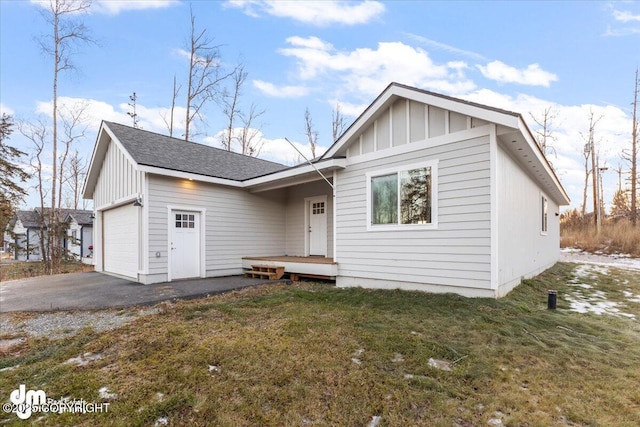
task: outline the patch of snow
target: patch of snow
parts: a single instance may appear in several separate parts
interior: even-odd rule
[[[630,270],[640,270],[640,258],[633,258],[626,254],[612,255],[594,254],[570,248],[565,248],[561,250],[561,260],[565,262],[570,262],[582,264],[605,266]]]
[[[431,367],[441,370],[446,371],[450,371],[452,370],[451,365],[451,363],[447,361],[430,358],[428,361],[428,365]]]
[[[87,352],[77,357],[68,359],[63,363],[70,364],[74,364],[77,366],[85,366],[94,361],[102,359],[104,357],[101,353],[94,354]]]
[[[169,420],[168,417],[164,416],[159,418],[155,421],[154,426],[155,427],[167,426],[169,424]]]
[[[108,400],[117,398],[117,394],[113,393],[112,394],[108,388],[109,387],[101,387],[98,391],[99,393],[99,397],[103,399]]]
[[[372,416],[372,418],[368,425],[368,427],[376,427],[380,424],[382,417],[380,416]]]
[[[10,371],[19,367],[20,367],[19,363],[18,365],[11,366],[3,368],[0,369],[0,372],[3,372]]]
[[[404,377],[406,379],[411,379],[415,378],[415,375],[411,374],[405,374]]]
[[[404,360],[404,359],[403,355],[399,353],[395,353],[394,356],[391,361],[395,363],[403,362]]]
[[[208,365],[208,370],[210,373],[219,372],[221,371],[220,367],[219,367],[215,365]]]
[[[356,358],[351,358],[351,362],[355,364],[360,365],[362,363],[360,359]]]

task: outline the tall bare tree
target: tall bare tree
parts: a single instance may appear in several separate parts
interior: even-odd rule
[[[305,133],[307,136],[311,152],[312,158],[316,158],[316,151],[318,144],[318,139],[319,133],[314,127],[310,111],[309,111],[308,106],[305,110],[304,121],[305,119]]]
[[[69,166],[66,172],[65,181],[70,194],[68,206],[76,210],[80,208],[85,209],[87,204],[86,200],[81,200],[81,196],[80,192],[86,176],[88,164],[86,160],[82,158],[77,150],[75,150],[73,155],[69,160]]]
[[[543,111],[541,116],[537,117],[530,113],[530,115],[539,128],[535,131],[537,143],[546,157],[551,152],[556,153],[556,151],[552,144],[556,139],[552,130],[554,122],[557,117],[557,113],[552,106],[548,106]]]
[[[595,130],[597,123],[604,117],[602,116],[596,117],[594,112],[590,109],[589,120],[588,134],[582,136],[585,141],[588,148],[585,149],[590,157],[591,163],[591,173],[593,196],[594,224],[597,233],[598,232],[601,219],[599,213],[600,210],[599,205],[600,204],[598,178],[598,170],[599,166],[597,160],[597,149],[595,135]],[[586,191],[586,182],[589,178],[585,178],[585,193]]]
[[[47,7],[43,15],[45,20],[52,30],[49,36],[42,39],[40,44],[44,52],[53,57],[52,93],[52,169],[51,196],[49,215],[49,228],[47,236],[51,256],[49,262],[45,261],[45,272],[54,274],[59,268],[62,252],[56,237],[59,233],[59,226],[56,213],[56,188],[60,179],[57,162],[58,161],[58,82],[60,73],[70,70],[75,68],[71,60],[79,43],[92,42],[87,28],[80,19],[82,15],[88,12],[91,5],[91,0],[49,0]],[[44,202],[41,207],[44,213]]]
[[[51,247],[48,243],[47,235],[45,225],[47,218],[45,218],[45,205],[49,190],[55,192],[55,186],[49,186],[45,180],[43,159],[48,137],[47,124],[41,119],[29,123],[22,121],[18,122],[18,129],[22,135],[30,141],[33,149],[30,161],[30,164],[36,178],[36,189],[38,193],[40,202],[40,208],[39,212],[40,216],[39,239],[39,243],[41,258],[46,269],[50,272],[51,266],[50,253]],[[25,249],[30,251],[30,248]]]
[[[87,126],[85,123],[85,112],[87,107],[87,103],[79,103],[71,107],[66,106],[60,109],[60,120],[62,123],[63,138],[62,145],[63,150],[59,157],[59,169],[58,174],[59,178],[58,187],[58,209],[62,208],[63,204],[63,189],[68,177],[66,173],[67,167],[67,161],[73,145],[78,139],[83,139],[86,135]]]
[[[240,99],[242,86],[246,80],[248,74],[242,65],[239,65],[231,77],[232,81],[232,86],[231,90],[224,90],[221,98],[222,110],[223,114],[226,116],[227,122],[226,130],[222,134],[220,140],[222,147],[228,151],[233,151],[234,129],[241,113],[240,108]]]
[[[238,140],[242,154],[256,157],[259,155],[265,141],[262,138],[261,125],[255,122],[265,113],[265,110],[259,110],[256,105],[252,103],[248,112],[241,112],[240,117],[242,128]]]
[[[632,140],[631,155],[629,160],[631,164],[631,215],[632,223],[635,227],[637,224],[637,185],[638,181],[637,170],[638,140],[638,126],[637,113],[638,91],[639,78],[638,75],[638,69],[636,69],[635,76],[633,109],[632,118]]]
[[[181,85],[177,85],[177,78],[174,73],[173,81],[173,85],[171,107],[169,113],[169,118],[166,113],[160,113],[160,116],[164,122],[166,127],[169,132],[169,136],[173,138],[174,126],[176,100],[179,94],[180,88],[181,90]]]
[[[339,103],[336,105],[332,112],[332,136],[333,138],[332,143],[334,143],[341,135],[346,127],[346,121],[341,111]]]
[[[191,127],[196,119],[202,119],[202,108],[210,101],[215,99],[219,93],[221,83],[234,72],[224,72],[220,59],[219,46],[213,44],[213,40],[209,38],[205,29],[200,31],[196,29],[195,16],[191,7],[190,9],[191,27],[189,51],[189,66],[185,123],[185,140],[189,140],[191,133]]]

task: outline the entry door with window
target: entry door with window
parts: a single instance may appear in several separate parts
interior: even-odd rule
[[[171,239],[170,243],[171,271],[171,279],[191,278],[200,276],[200,213],[188,211],[172,211],[171,216]]]
[[[326,197],[310,198],[308,210],[309,212],[309,255],[323,256],[327,256],[327,201]]]

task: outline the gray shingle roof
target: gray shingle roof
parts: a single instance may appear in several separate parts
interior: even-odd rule
[[[80,225],[93,225],[92,211],[84,210],[68,210],[67,215],[73,218]]]
[[[8,228],[13,228],[18,218],[24,228],[40,228],[40,223],[41,219],[40,212],[41,208],[36,208],[32,210],[17,210],[14,214],[8,225]],[[89,225],[93,224],[93,220],[91,217],[93,212],[89,210],[59,209],[58,214],[59,218],[64,221],[68,216],[72,216],[80,225]],[[50,209],[45,207],[44,211],[45,228],[49,223],[49,217]]]
[[[288,166],[253,157],[247,156],[201,144],[189,142],[111,122],[104,122],[138,164],[172,170],[219,178],[241,181],[265,175],[288,168]]]

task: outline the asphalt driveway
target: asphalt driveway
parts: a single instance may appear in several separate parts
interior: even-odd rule
[[[145,285],[96,272],[85,272],[32,278],[5,282],[0,282],[0,312],[67,310],[75,309],[86,310],[143,305],[147,305],[167,300],[192,298],[216,294],[264,283],[268,281],[235,276],[216,278],[185,280],[149,285]]]

